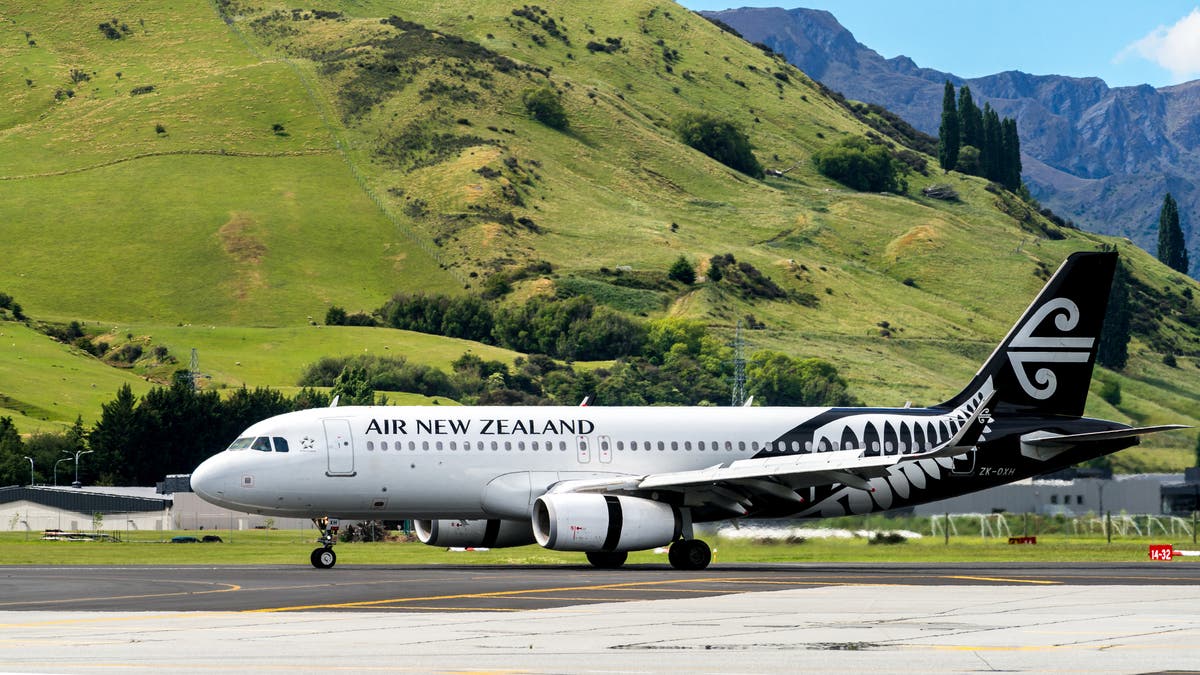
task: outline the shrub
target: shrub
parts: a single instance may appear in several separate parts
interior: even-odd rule
[[[903,192],[905,186],[895,162],[885,147],[870,144],[864,137],[851,136],[814,154],[813,160],[818,172],[855,190],[879,192]]]
[[[682,142],[729,167],[758,179],[764,178],[764,170],[753,153],[753,148],[748,137],[735,123],[704,113],[692,113],[682,117],[676,124],[676,130]]]
[[[347,314],[344,308],[336,306],[331,306],[327,311],[324,321],[325,325],[346,325]]]
[[[527,90],[523,96],[523,100],[527,111],[534,119],[554,129],[565,130],[568,126],[568,118],[557,93],[549,85],[537,89]]]

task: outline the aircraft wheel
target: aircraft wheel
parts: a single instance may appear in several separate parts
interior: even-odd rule
[[[311,564],[316,568],[321,569],[328,569],[333,567],[336,562],[336,555],[332,548],[326,547],[321,547],[313,550],[310,557]]]
[[[628,556],[627,552],[590,552],[586,554],[588,560],[594,567],[602,569],[615,569],[621,567],[626,561]]]
[[[680,540],[673,543],[668,552],[669,562],[675,569],[693,571],[706,569],[711,561],[711,549],[704,541],[696,539],[690,540]]]

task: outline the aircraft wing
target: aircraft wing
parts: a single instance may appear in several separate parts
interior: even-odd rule
[[[664,492],[682,494],[684,505],[696,507],[715,507],[740,515],[748,513],[749,507],[764,500],[788,502],[798,505],[806,502],[796,491],[811,486],[838,483],[859,489],[870,490],[870,478],[886,475],[888,468],[899,463],[929,457],[925,454],[868,456],[860,449],[745,459],[697,470],[561,482],[550,488],[549,493],[580,492],[624,493],[655,498],[654,493]]]

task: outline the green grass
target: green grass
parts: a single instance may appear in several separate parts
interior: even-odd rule
[[[895,545],[871,545],[864,539],[836,540],[812,540],[799,544],[763,544],[708,537],[716,563],[823,562],[1142,562],[1148,560],[1147,545],[1173,543],[1179,550],[1195,549],[1189,539],[1171,542],[1168,537],[1116,539],[1110,544],[1101,537],[1070,537],[1063,535],[1040,535],[1036,545],[1008,545],[1007,540],[983,539],[977,536],[954,537],[948,546],[937,536]],[[314,548],[315,531],[210,531],[225,540],[219,544],[168,544],[173,535],[199,536],[209,531],[120,533],[121,543],[40,541],[38,534],[0,533],[0,565],[163,565],[186,564],[308,564],[308,553]],[[501,565],[550,564],[583,565],[583,554],[552,551],[533,546],[485,551],[454,552],[417,543],[388,543],[338,544],[339,565],[368,564],[494,564]],[[629,564],[652,563],[667,564],[665,555],[645,551],[630,553]]]

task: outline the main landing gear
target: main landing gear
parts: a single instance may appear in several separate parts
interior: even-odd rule
[[[711,549],[704,541],[697,539],[681,539],[674,542],[670,547],[668,553],[669,562],[675,569],[691,571],[704,570],[710,563],[712,558]]]
[[[316,569],[328,569],[334,566],[337,558],[333,548],[339,526],[339,520],[327,518],[314,518],[313,522],[321,531],[321,535],[317,542],[323,546],[313,550],[310,556],[310,562]]]
[[[671,544],[668,553],[669,563],[677,570],[696,571],[705,569],[710,563],[712,558],[711,549],[704,541],[696,539],[680,539]],[[616,569],[620,567],[626,562],[628,554],[622,550],[614,552],[588,552],[586,555],[589,562],[598,569]],[[318,553],[319,549],[314,552],[314,556]]]

